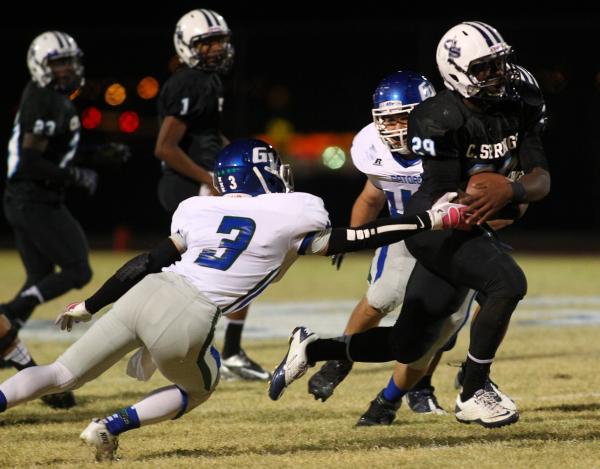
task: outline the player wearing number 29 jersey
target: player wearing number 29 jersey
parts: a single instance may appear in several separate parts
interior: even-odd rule
[[[129,362],[128,373],[141,379],[147,379],[157,367],[174,385],[158,389],[141,401],[101,420],[94,419],[80,436],[85,442],[96,447],[98,459],[114,458],[119,434],[143,425],[179,417],[205,401],[215,388],[219,377],[219,354],[212,346],[215,326],[222,313],[233,311],[256,296],[289,265],[289,261],[299,254],[330,255],[334,253],[369,248],[397,241],[420,231],[455,226],[461,221],[460,206],[445,201],[430,211],[416,216],[384,219],[355,229],[327,228],[328,216],[321,199],[306,193],[291,193],[290,173],[271,146],[257,140],[244,140],[233,143],[219,153],[215,169],[215,186],[225,197],[190,198],[175,212],[172,235],[149,253],[143,254],[129,261],[92,296],[84,302],[71,305],[56,319],[62,328],[70,329],[74,322],[86,321],[103,306],[118,299],[111,310],[103,316],[53,364],[28,370],[27,374],[19,374],[0,385],[0,411],[41,394],[79,386],[102,373],[129,351],[142,346]]]
[[[416,106],[435,95],[433,87],[425,77],[412,71],[398,71],[384,78],[377,87],[373,96],[373,122],[363,128],[354,138],[351,150],[352,159],[356,168],[366,175],[368,179],[363,190],[354,203],[350,225],[355,226],[374,220],[386,202],[391,216],[403,215],[405,205],[421,183],[422,163],[420,158],[409,151],[406,140],[408,115]],[[425,372],[432,357],[464,321],[465,308],[460,308],[456,313],[449,316],[440,331],[433,332],[438,338],[423,357],[409,366],[398,364],[394,371],[394,377],[380,396],[374,400],[368,412],[359,419],[358,425],[392,424],[404,393],[413,411],[425,413],[439,413],[444,412],[437,403],[431,383],[432,368],[424,380],[418,381]],[[407,283],[416,261],[406,248],[405,243],[401,241],[377,249],[372,261],[368,281],[369,285],[366,294],[355,307],[344,331],[345,336],[375,327],[385,315],[397,308],[403,301]],[[348,360],[329,360],[309,381],[309,393],[325,401],[351,370],[352,362]],[[373,406],[382,407],[374,410]]]

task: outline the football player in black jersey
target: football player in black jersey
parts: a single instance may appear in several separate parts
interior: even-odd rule
[[[163,208],[172,214],[183,200],[197,195],[217,195],[213,185],[212,172],[216,155],[228,142],[220,131],[220,116],[224,100],[221,76],[229,70],[233,63],[234,50],[230,40],[231,32],[224,18],[216,12],[206,9],[196,9],[187,13],[178,21],[174,35],[174,46],[182,64],[163,86],[158,101],[160,128],[154,155],[162,161],[163,173],[158,185],[158,195]],[[225,379],[269,379],[269,373],[247,356],[241,346],[241,337],[247,311],[247,307],[227,317],[223,351],[222,374]]]
[[[26,283],[12,300],[0,305],[0,355],[18,369],[35,365],[25,345],[17,338],[18,331],[28,319],[37,305],[57,297],[74,288],[81,288],[90,281],[92,273],[88,260],[88,244],[82,228],[64,205],[65,189],[70,186],[77,186],[92,194],[97,186],[97,175],[93,170],[72,166],[71,161],[76,154],[80,133],[80,121],[75,107],[68,97],[81,87],[83,79],[82,52],[72,37],[60,31],[48,31],[33,39],[27,54],[27,62],[32,79],[24,90],[8,147],[8,173],[3,202],[5,215],[14,232],[16,244],[26,271]],[[47,397],[45,402],[60,407],[70,407],[76,403],[71,392]]]
[[[455,410],[457,419],[464,423],[476,422],[486,427],[498,427],[516,422],[519,416],[515,403],[489,379],[489,370],[514,310],[526,293],[527,283],[523,272],[485,223],[490,217],[506,218],[503,208],[512,211],[521,203],[539,201],[550,191],[550,175],[541,140],[541,134],[545,121],[543,98],[533,76],[524,69],[510,62],[511,48],[494,28],[482,22],[464,22],[452,28],[442,37],[437,50],[437,64],[447,89],[417,106],[409,116],[408,137],[413,153],[422,155],[424,169],[422,185],[410,199],[405,213],[412,214],[429,207],[443,193],[465,187],[471,175],[483,172],[499,173],[510,178],[489,178],[481,183],[477,194],[468,199],[471,229],[419,234],[406,241],[408,249],[418,261],[409,280],[401,312],[393,328],[376,328],[360,334],[334,339],[313,340],[306,334],[291,344],[286,367],[299,373],[286,372],[286,386],[302,374],[302,368],[317,361],[348,358],[355,361],[380,362],[393,360],[409,363],[423,355],[434,338],[426,331],[449,311],[454,311],[463,300],[469,287],[480,292],[481,311],[473,323],[461,394],[457,397]]]

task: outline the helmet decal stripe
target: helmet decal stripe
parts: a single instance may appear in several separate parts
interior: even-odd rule
[[[57,32],[57,33],[62,39],[64,43],[64,47],[67,48],[69,47],[69,42],[67,37],[65,33],[58,31]]]
[[[472,27],[478,31],[484,38],[485,39],[488,46],[490,47],[494,45],[494,42],[491,36],[484,30],[478,25],[474,23],[467,22],[466,24]]]
[[[205,10],[208,15],[212,18],[213,23],[219,26],[221,26],[218,15],[214,12],[211,10]]]
[[[52,32],[57,40],[59,44],[59,46],[61,49],[66,46],[65,45],[63,42],[63,40],[61,37],[59,32],[57,31],[52,31]]]
[[[478,22],[472,22],[473,24],[477,24],[483,28],[485,30],[494,37],[497,42],[504,42],[502,38],[495,29],[485,23],[477,21]]]
[[[201,12],[205,19],[208,25],[208,27],[212,27],[213,25],[213,21],[208,13],[208,10],[202,9],[198,10]]]

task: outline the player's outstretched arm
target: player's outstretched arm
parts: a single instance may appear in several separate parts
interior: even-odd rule
[[[422,231],[455,228],[461,226],[465,206],[450,202],[456,197],[457,193],[447,193],[435,203],[431,209],[416,215],[402,215],[397,217],[379,219],[355,228],[342,227],[338,228],[331,228],[313,234],[309,247],[305,252],[306,254],[331,255],[341,252],[351,252],[366,249],[372,249],[397,242]]]
[[[126,263],[112,276],[91,296],[83,302],[70,304],[57,318],[55,322],[63,329],[71,330],[73,323],[89,321],[92,315],[107,305],[118,299],[148,274],[155,273],[181,259],[181,253],[185,251],[185,242],[177,235],[172,235],[150,251],[137,256]]]

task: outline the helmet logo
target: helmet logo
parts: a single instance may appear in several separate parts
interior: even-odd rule
[[[449,57],[449,58],[453,58],[452,59],[460,57],[461,53],[461,48],[457,46],[457,42],[456,39],[449,39],[444,42],[444,47],[447,51],[448,49]]]
[[[418,89],[422,100],[426,100],[426,99],[435,95],[435,90],[434,90],[432,85],[427,81],[423,81],[423,82],[419,84]]]
[[[254,164],[267,163],[273,166],[275,161],[275,156],[273,152],[269,151],[269,149],[265,147],[254,147],[252,150],[252,163]]]

